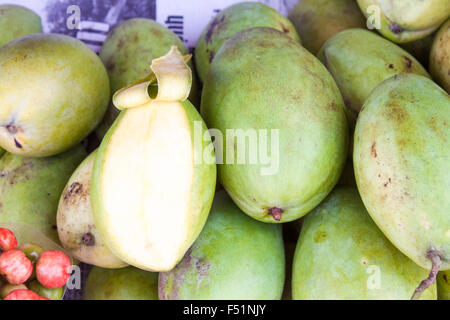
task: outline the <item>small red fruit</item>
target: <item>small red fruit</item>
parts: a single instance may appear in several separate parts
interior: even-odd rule
[[[67,281],[70,276],[71,270],[71,266],[70,259],[62,252],[58,250],[49,250],[42,253],[39,257],[36,266],[36,276],[39,282],[46,287],[54,289],[63,287]]]
[[[10,250],[11,249],[15,249],[17,246],[17,240],[13,232],[8,229],[4,228],[0,228],[0,249],[4,251]]]
[[[43,297],[41,296],[39,300],[51,300],[49,298],[45,297]]]
[[[34,292],[28,289],[19,289],[13,291],[6,296],[4,300],[41,300],[39,295],[38,295]]]
[[[3,275],[7,281],[11,284],[20,284],[24,283],[28,280],[31,275],[33,270],[33,266],[31,262],[21,250],[17,249],[11,249],[0,254],[0,275]]]

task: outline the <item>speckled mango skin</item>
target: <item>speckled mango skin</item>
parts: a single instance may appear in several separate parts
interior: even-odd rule
[[[402,72],[413,73],[429,77],[428,73],[416,59],[406,51],[389,41],[372,32],[361,29],[350,29],[341,32],[328,40],[323,46],[319,52],[318,57],[328,69],[334,78],[343,96],[352,125],[354,125],[357,115],[365,101],[374,88],[383,81],[393,76]]]
[[[80,145],[66,152],[56,156],[44,158],[26,158],[8,153],[5,153],[0,160],[0,222],[18,222],[28,224],[41,232],[55,242],[59,243],[59,240],[56,227],[56,216],[59,199],[65,185],[73,172],[82,160],[86,157],[86,152]]]
[[[355,188],[340,187],[336,189],[311,213],[305,217],[301,232],[294,256],[292,290],[293,299],[300,300],[320,300],[324,299],[337,300],[346,300],[357,299],[364,300],[393,299],[397,300],[410,298],[420,281],[427,277],[428,271],[421,268],[395,248],[377,227],[368,214]],[[436,299],[437,295],[435,284],[423,293],[421,299]]]
[[[11,41],[29,34],[38,33],[42,32],[41,18],[34,12],[24,7],[16,5],[0,5],[0,47]]]
[[[439,30],[434,38],[431,50],[430,57],[430,72],[436,82],[450,94],[450,18]]]
[[[281,299],[285,274],[285,261],[281,225],[265,224],[252,219],[239,210],[223,189],[217,192],[206,224],[202,232],[182,260],[173,270],[159,275],[159,299],[164,300],[209,299],[217,300],[228,299],[238,300],[245,299]]]
[[[269,27],[283,32],[296,41],[300,43],[300,39],[295,28],[288,19],[274,9],[262,3],[254,2],[243,2],[228,7],[219,12],[209,23],[202,32],[196,46],[195,53],[195,58],[197,70],[200,79],[203,83],[207,73],[214,57],[225,41],[238,32],[251,27]]]
[[[274,223],[292,221],[308,213],[328,194],[336,183],[344,166],[347,150],[348,130],[343,101],[335,82],[322,64],[310,53],[289,37],[274,29],[257,27],[244,30],[236,34],[223,45],[214,59],[204,85],[202,95],[201,113],[209,128],[219,129],[223,136],[223,164],[218,164],[219,180],[236,203],[243,211],[257,220]],[[279,131],[278,170],[273,174],[262,175],[261,169],[268,166],[261,161],[255,164],[250,163],[238,164],[236,158],[233,163],[227,162],[227,144],[226,129],[257,130],[266,130],[269,140],[273,129]],[[270,208],[282,208],[281,220],[277,221],[270,213]],[[268,153],[272,147],[272,143],[267,143]]]
[[[120,89],[135,81],[142,79],[151,73],[150,66],[152,59],[160,57],[166,54],[172,45],[176,45],[183,55],[187,54],[188,50],[178,36],[170,30],[153,20],[142,18],[133,18],[125,21],[116,26],[109,34],[103,45],[99,55],[105,66],[109,75],[111,90],[111,95]],[[102,122],[96,130],[97,135],[101,138],[103,137],[118,115],[119,111],[111,103]],[[196,107],[198,104],[198,92],[196,80],[195,71],[191,62],[188,63],[193,73],[193,80],[189,99]]]
[[[367,100],[359,116],[355,131],[353,160],[357,185],[363,201],[369,213],[382,231],[398,249],[423,268],[430,269],[432,265],[426,257],[428,251],[433,249],[439,253],[442,261],[441,270],[450,269],[450,196],[448,189],[450,178],[450,150],[448,146],[450,139],[450,98],[446,92],[427,78],[411,74],[401,74],[385,81],[376,88]]]
[[[450,271],[441,271],[440,273],[439,271],[436,281],[437,282],[438,298],[440,300],[450,300]]]
[[[355,28],[365,28],[366,24],[366,20],[359,8],[357,4],[354,0],[301,0],[289,13],[289,19],[295,27],[302,41],[302,45],[315,56],[325,42],[334,35],[346,29]]]
[[[68,36],[55,34],[33,34],[18,39],[0,48],[0,100],[2,104],[0,111],[0,146],[12,153],[28,157],[45,157],[63,152],[74,146],[89,134],[100,122],[106,110],[109,98],[109,85],[107,73],[99,58],[87,45],[76,39]]]
[[[450,2],[447,0],[357,0],[357,1],[366,18],[375,14],[367,10],[372,6],[377,6],[380,10],[380,29],[378,30],[383,36],[392,41],[398,43],[406,43],[423,38],[435,31],[450,15]]]
[[[85,286],[83,300],[158,300],[158,273],[141,270],[131,266],[119,269],[105,269],[94,266],[90,271]]]

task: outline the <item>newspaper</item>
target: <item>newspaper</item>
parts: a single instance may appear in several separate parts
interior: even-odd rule
[[[207,24],[220,10],[243,0],[193,0],[189,1],[183,0],[116,0],[0,0],[0,4],[18,4],[33,10],[42,17],[43,31],[47,33],[61,33],[75,37],[83,41],[94,51],[98,52],[112,27],[124,20],[137,17],[151,18],[164,25],[178,35],[190,50],[194,48],[202,31]],[[274,8],[284,15],[288,15],[289,10],[300,0],[249,0],[256,2],[262,2]]]

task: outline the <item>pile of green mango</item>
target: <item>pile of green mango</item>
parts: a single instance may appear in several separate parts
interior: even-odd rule
[[[0,5],[0,224],[15,222],[30,225],[67,250],[75,260],[92,266],[82,294],[85,300],[238,300],[361,300],[450,299],[450,1],[446,0],[300,0],[286,16],[261,2],[241,2],[221,10],[207,23],[191,53],[175,33],[152,19],[132,18],[112,27],[98,56],[84,43],[68,36],[42,33],[40,17],[28,9],[13,5]]]

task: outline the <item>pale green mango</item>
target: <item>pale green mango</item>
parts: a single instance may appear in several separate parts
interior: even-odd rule
[[[204,82],[211,63],[214,57],[225,41],[238,32],[251,27],[269,27],[281,31],[296,41],[300,43],[300,39],[292,23],[285,17],[274,9],[262,3],[254,2],[241,2],[228,7],[219,12],[209,23],[204,29],[197,43],[195,50],[195,58],[196,66],[200,80]]]
[[[288,36],[274,29],[257,27],[241,31],[225,42],[214,59],[204,85],[202,95],[201,112],[209,128],[214,128],[211,134],[215,137],[216,154],[220,182],[240,208],[255,219],[266,222],[285,222],[297,219],[312,210],[331,190],[336,183],[344,166],[347,152],[348,131],[343,101],[337,86],[328,72],[315,57]],[[248,138],[236,140],[228,131],[233,128],[235,135],[245,134]]]
[[[430,56],[430,72],[433,77],[439,85],[440,84],[450,95],[450,18],[439,30],[436,35],[433,42],[431,51]]]
[[[361,29],[349,29],[341,32],[328,40],[321,49],[318,56],[331,73],[340,89],[344,99],[352,125],[354,125],[357,115],[365,101],[374,88],[383,81],[394,75],[404,72],[409,73],[415,73],[420,75],[429,76],[427,72],[414,57],[404,50],[393,43],[383,38],[372,32]]]
[[[373,21],[378,20],[380,29],[377,29],[383,36],[397,43],[405,43],[423,38],[435,31],[450,15],[450,1],[446,0],[357,0],[362,11],[373,25]]]
[[[244,299],[280,299],[282,294],[285,272],[285,260],[281,226],[262,223],[248,217],[239,210],[223,190],[216,193],[211,211],[203,231],[186,254],[182,261],[172,270],[159,275],[159,299],[163,300],[208,299],[216,300],[229,299],[237,300]]]
[[[437,280],[438,299],[441,300],[450,300],[450,271],[442,271],[438,273]]]
[[[0,145],[11,153],[28,157],[41,157],[54,155],[65,151],[74,146],[89,134],[100,122],[106,110],[109,98],[109,85],[107,73],[100,59],[89,47],[82,42],[69,36],[53,34],[34,34],[20,38],[0,48],[0,100],[2,104],[0,111]]]
[[[289,19],[294,25],[302,41],[302,45],[308,50],[315,55],[326,41],[334,35],[346,29],[355,28],[365,28],[366,21],[357,4],[354,0],[301,0],[289,13]]]
[[[182,54],[189,53],[184,44],[178,36],[170,30],[153,20],[142,18],[134,18],[126,20],[115,27],[109,34],[103,45],[99,55],[105,66],[109,75],[111,90],[111,94],[133,82],[141,79],[145,77],[151,72],[150,67],[151,61],[167,53],[172,45],[176,45]],[[96,134],[101,138],[103,137],[120,112],[111,104],[108,108],[102,122],[96,130]],[[194,75],[189,99],[194,105],[198,105],[198,92],[195,74]],[[190,62],[191,69],[194,70]]]
[[[42,33],[42,26],[40,17],[36,13],[29,9],[22,6],[6,4],[7,5],[0,5],[0,47],[11,41],[29,34],[38,33]]]
[[[52,240],[59,243],[56,227],[56,216],[59,198],[67,181],[80,162],[86,157],[86,152],[80,145],[68,151],[56,156],[44,158],[26,158],[7,153],[0,158],[0,222],[16,222],[28,224],[44,234]]]
[[[83,299],[86,300],[158,300],[158,273],[149,272],[132,267],[128,267],[119,269],[105,269],[93,266],[90,271],[86,281]]]
[[[363,201],[369,213],[383,232],[398,249],[423,268],[431,269],[431,264],[427,256],[429,252],[441,256],[441,270],[450,269],[450,196],[449,192],[450,170],[450,149],[448,145],[450,138],[450,98],[445,91],[427,78],[412,74],[401,74],[387,80],[378,86],[368,98],[359,116],[355,131],[353,160],[357,185]]]
[[[305,217],[304,222],[294,257],[293,271],[292,292],[293,299],[322,300],[320,299],[345,300],[410,299],[416,287],[421,280],[427,277],[427,270],[421,268],[395,248],[377,227],[368,214],[355,188],[341,188],[336,189],[310,214]],[[424,292],[422,299],[437,299],[436,285],[434,285]]]

